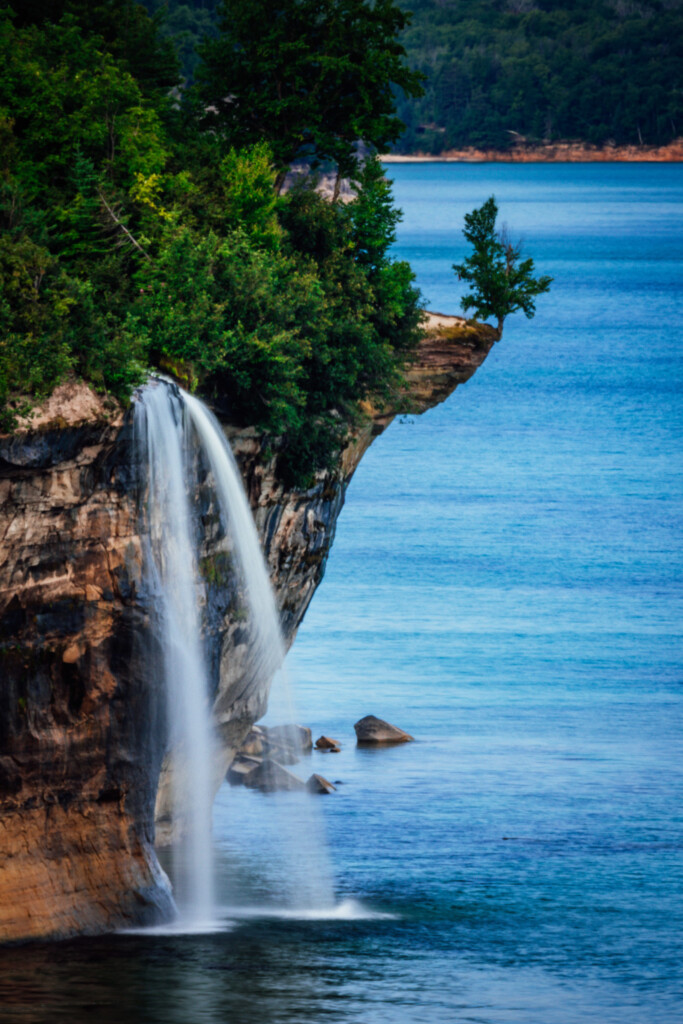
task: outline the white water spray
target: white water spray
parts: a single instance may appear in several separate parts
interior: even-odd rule
[[[294,705],[288,679],[283,666],[285,650],[276,602],[250,507],[235,459],[219,423],[210,411],[195,397],[183,393],[183,400],[201,448],[210,466],[224,530],[231,535],[241,575],[246,591],[251,627],[250,650],[250,670],[263,685],[269,686],[274,675],[279,672],[270,701],[279,722],[291,723],[295,721]],[[309,794],[276,794],[270,796],[269,826],[277,832],[280,864],[289,883],[291,901],[299,909],[328,913],[334,902],[331,868],[326,846],[319,837],[322,829]]]
[[[213,914],[213,861],[211,837],[213,740],[208,703],[209,688],[200,630],[198,577],[195,558],[196,542],[187,483],[187,432],[184,427],[183,404],[177,390],[160,383],[141,388],[135,410],[135,440],[142,462],[148,472],[147,509],[151,560],[148,576],[156,601],[157,631],[161,648],[169,712],[170,742],[176,764],[172,776],[174,810],[185,824],[173,854],[176,885],[183,891],[184,915],[193,926],[211,919]]]

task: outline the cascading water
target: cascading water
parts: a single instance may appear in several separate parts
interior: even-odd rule
[[[135,438],[141,465],[147,467],[147,518],[150,546],[148,572],[151,590],[155,595],[156,628],[161,648],[168,703],[170,740],[176,767],[172,774],[173,806],[184,825],[174,852],[174,873],[177,887],[183,892],[184,914],[192,925],[210,921],[213,915],[213,864],[211,835],[212,783],[212,733],[208,703],[209,686],[201,639],[195,532],[187,484],[188,440],[182,399],[179,390],[159,381],[139,390],[135,407]]]
[[[224,529],[231,534],[247,595],[251,628],[251,671],[268,684],[279,669],[271,705],[275,705],[276,720],[290,722],[295,720],[294,704],[286,672],[282,667],[285,651],[276,603],[251,511],[234,457],[219,423],[206,406],[193,396],[183,393],[185,407],[211,471]],[[271,801],[272,814],[270,824],[277,831],[279,852],[288,882],[290,904],[309,911],[332,907],[334,900],[331,868],[326,846],[319,838],[321,830],[316,810],[307,794],[273,794]]]
[[[183,402],[201,448],[210,467],[224,529],[231,534],[241,574],[246,590],[252,629],[251,655],[260,676],[269,682],[284,660],[284,649],[276,603],[250,508],[235,459],[218,421],[202,402],[182,391]]]
[[[216,758],[210,703],[212,693],[202,639],[200,611],[206,595],[198,570],[198,526],[189,493],[196,489],[198,463],[209,470],[223,531],[230,537],[247,600],[249,625],[249,675],[267,690],[285,655],[276,604],[252,515],[232,452],[217,420],[201,402],[167,380],[156,379],[138,390],[135,411],[135,435],[140,464],[147,467],[146,508],[149,536],[149,585],[156,598],[157,633],[162,652],[169,707],[173,817],[183,822],[175,834],[173,871],[176,888],[182,895],[182,923],[200,927],[215,921],[213,856],[211,824]],[[319,832],[310,800],[304,795],[295,815],[291,804],[278,814],[277,828],[294,893],[294,902],[309,907],[331,906],[334,900],[327,853],[315,839]],[[285,676],[279,686],[282,711],[292,709]]]

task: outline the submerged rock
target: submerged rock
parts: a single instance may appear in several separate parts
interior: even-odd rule
[[[226,780],[232,785],[239,785],[244,783],[245,777],[262,763],[262,758],[238,754],[230,766],[226,774]]]
[[[310,728],[295,724],[286,724],[272,727],[260,727],[267,738],[268,742],[281,747],[288,747],[305,753],[312,749],[312,733]]]
[[[413,737],[403,730],[373,715],[368,715],[354,724],[358,745],[395,744],[412,741]]]
[[[292,748],[272,744],[268,744],[266,750],[266,754],[269,759],[284,765],[292,765],[297,764],[301,760],[300,753]]]
[[[325,752],[340,752],[340,744],[336,741],[323,735],[316,740],[315,747],[317,750]]]
[[[305,784],[302,780],[276,761],[267,759],[245,775],[243,781],[245,786],[265,792],[288,791],[301,791],[305,789]]]
[[[329,794],[336,791],[336,786],[331,783],[319,774],[313,773],[306,783],[306,787],[309,792],[316,794]]]

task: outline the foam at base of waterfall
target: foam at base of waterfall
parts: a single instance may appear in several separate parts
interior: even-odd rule
[[[348,898],[333,906],[323,907],[317,910],[260,906],[237,907],[229,906],[218,907],[210,920],[189,922],[181,917],[173,921],[144,928],[120,929],[118,934],[131,934],[145,936],[205,935],[231,932],[238,928],[240,924],[256,920],[269,921],[316,921],[327,922],[335,921],[344,922],[383,920],[397,920],[397,915],[372,909],[352,898]]]

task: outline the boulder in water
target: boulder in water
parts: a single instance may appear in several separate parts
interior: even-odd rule
[[[258,756],[264,753],[264,734],[260,727],[253,726],[239,749],[239,754],[251,756]]]
[[[336,787],[322,776],[315,773],[310,776],[306,783],[306,787],[309,792],[316,794],[329,794],[336,791]]]
[[[239,753],[234,759],[226,774],[226,780],[232,785],[238,785],[243,784],[246,776],[262,763],[262,759],[257,757],[250,756]]]
[[[273,744],[268,742],[266,752],[268,758],[283,765],[290,765],[297,764],[301,759],[299,751],[292,748]]]
[[[325,752],[339,752],[341,748],[338,742],[328,737],[323,735],[316,740],[315,747],[317,750]]]
[[[305,782],[276,761],[267,759],[245,775],[243,781],[245,786],[265,792],[288,791],[301,791],[305,789]]]
[[[358,745],[382,745],[397,744],[412,741],[413,737],[403,730],[373,715],[368,715],[354,724]]]
[[[312,749],[312,733],[310,728],[295,724],[287,724],[271,727],[261,727],[269,742],[280,747],[291,748],[305,753]]]

